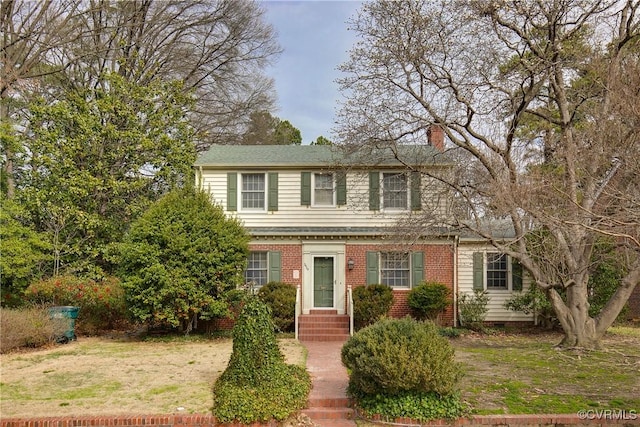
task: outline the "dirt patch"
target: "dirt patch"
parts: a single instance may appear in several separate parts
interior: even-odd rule
[[[101,338],[81,338],[75,342],[45,350],[0,355],[1,376],[0,385],[1,396],[0,411],[3,417],[94,415],[194,413],[210,413],[213,401],[211,389],[215,381],[227,366],[232,349],[232,339],[192,342],[147,342],[112,340]],[[282,339],[279,343],[288,363],[304,364],[305,348],[293,339]]]

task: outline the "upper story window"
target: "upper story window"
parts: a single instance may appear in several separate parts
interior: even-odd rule
[[[241,193],[242,209],[252,209],[265,210],[265,174],[261,173],[247,173],[241,175],[242,181]]]
[[[313,184],[314,191],[313,192],[313,205],[324,206],[331,206],[335,205],[334,197],[335,193],[334,188],[334,175],[330,173],[314,173],[313,176],[314,183]]]
[[[383,208],[388,209],[407,209],[408,194],[407,175],[403,173],[383,173],[382,183],[383,203]]]
[[[403,252],[384,252],[380,254],[380,263],[381,283],[394,288],[409,288],[411,284],[410,281],[410,260],[409,253]]]

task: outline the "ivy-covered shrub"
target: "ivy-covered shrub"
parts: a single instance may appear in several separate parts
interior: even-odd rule
[[[36,305],[55,306],[79,306],[81,314],[77,321],[76,326],[78,330],[89,333],[101,330],[112,329],[124,323],[127,317],[125,301],[124,290],[118,278],[110,277],[97,281],[70,276],[60,276],[32,283],[25,291],[26,300]]]
[[[263,422],[274,419],[280,421],[285,419],[294,412],[305,407],[311,386],[311,380],[304,367],[286,364],[277,344],[274,331],[274,326],[269,308],[257,298],[251,297],[245,301],[240,315],[233,329],[233,351],[227,368],[214,384],[214,403],[213,412],[218,422],[238,422],[242,423]]]
[[[359,331],[346,342],[341,353],[343,363],[350,370],[349,389],[355,396],[372,395],[379,393],[397,394],[405,391],[424,392],[435,392],[441,395],[447,395],[456,391],[461,372],[460,365],[454,361],[454,350],[446,338],[441,336],[438,329],[433,322],[420,322],[408,317],[401,319],[383,319]]]
[[[439,316],[451,302],[451,293],[449,288],[444,284],[436,282],[425,282],[415,287],[409,292],[407,301],[413,315],[417,318],[422,320],[427,319],[435,321]]]
[[[0,311],[0,353],[5,353],[12,350],[27,347],[31,348],[40,347],[55,342],[56,338],[62,335],[66,330],[68,326],[68,319],[52,318],[47,309],[33,307],[29,308],[12,309],[4,308]]]
[[[383,421],[394,423],[398,418],[409,418],[416,421],[427,422],[431,420],[454,419],[465,415],[469,412],[469,408],[461,399],[459,393],[442,396],[434,392],[423,393],[415,392],[404,392],[394,395],[384,393],[364,396],[358,399],[358,406],[364,416],[372,418],[377,415]]]
[[[270,282],[260,288],[257,294],[260,300],[269,306],[271,311],[273,320],[277,330],[284,332],[290,332],[294,330],[295,316],[295,306],[296,290],[295,286],[286,283],[278,282]]]
[[[393,303],[393,290],[388,286],[380,284],[373,284],[371,285],[355,287],[353,291],[354,327],[357,330],[372,324],[387,315]]]
[[[487,290],[474,290],[472,295],[461,293],[458,298],[458,305],[459,321],[461,326],[476,331],[482,331],[484,328],[484,321],[488,312],[488,303],[490,300]]]

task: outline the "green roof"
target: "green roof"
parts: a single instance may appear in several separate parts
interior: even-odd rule
[[[196,167],[213,167],[217,168],[262,166],[275,167],[317,167],[341,165],[359,166],[372,165],[401,166],[401,162],[397,160],[390,149],[360,150],[349,154],[342,146],[314,145],[212,145],[207,152],[201,154],[195,163]],[[405,163],[412,164],[436,163],[435,155],[443,155],[433,147],[424,145],[415,145],[411,146],[399,146],[399,154]]]

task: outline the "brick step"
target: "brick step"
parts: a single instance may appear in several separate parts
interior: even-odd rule
[[[299,328],[298,335],[349,335],[349,331],[348,328],[332,328],[328,327],[326,328]]]
[[[351,406],[351,400],[346,397],[337,397],[333,398],[309,398],[307,407],[320,408],[347,408]]]
[[[334,342],[338,341],[345,342],[350,338],[350,334],[307,334],[299,333],[298,337],[299,341],[304,342],[308,342],[312,341],[317,342]]]
[[[328,310],[316,309],[312,309],[309,311],[310,315],[337,315],[337,310]]]
[[[354,410],[350,408],[324,408],[312,407],[312,408],[303,409],[303,413],[309,417],[312,421],[317,423],[320,420],[350,420],[354,418]]]

